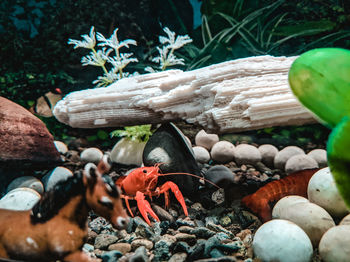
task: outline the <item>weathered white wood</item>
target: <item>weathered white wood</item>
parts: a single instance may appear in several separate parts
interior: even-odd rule
[[[283,57],[260,56],[234,60],[191,71],[171,70],[163,72],[142,75],[123,79],[105,88],[96,88],[71,93],[58,103],[54,109],[54,114],[58,120],[73,127],[86,128],[92,128],[110,126],[124,126],[151,123],[160,123],[166,121],[174,121],[182,119],[188,122],[202,125],[205,129],[221,133],[255,129],[272,126],[311,123],[316,121],[312,114],[302,106],[293,95],[288,85],[288,70],[296,57]]]

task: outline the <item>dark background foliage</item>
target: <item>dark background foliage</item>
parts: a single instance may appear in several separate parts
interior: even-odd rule
[[[131,50],[141,62],[128,67],[130,71],[136,70],[141,73],[156,51],[155,47],[158,43],[158,35],[163,34],[162,27],[167,26],[178,34],[189,34],[194,40],[192,44],[186,46],[179,55],[185,59],[188,70],[227,60],[248,56],[265,54],[278,55],[296,55],[316,47],[334,46],[350,48],[350,0],[297,0],[293,1],[279,0],[201,0],[202,25],[194,29],[193,24],[194,12],[189,0],[105,0],[101,1],[87,0],[1,0],[0,5],[0,95],[8,98],[27,107],[38,97],[53,88],[59,87],[64,93],[92,87],[91,81],[102,73],[99,68],[81,66],[80,61],[82,55],[86,54],[86,50],[79,49],[75,50],[66,43],[69,38],[80,39],[80,35],[89,33],[91,26],[107,37],[118,27],[118,35],[121,40],[128,38],[135,39],[139,45]],[[55,127],[57,123],[51,120],[47,125]]]

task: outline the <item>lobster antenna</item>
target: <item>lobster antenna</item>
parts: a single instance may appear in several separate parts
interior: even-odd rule
[[[202,179],[206,182],[214,186],[219,189],[221,189],[221,187],[220,187],[214,183],[210,181],[209,180],[204,178],[197,175],[192,174],[188,173],[168,173],[164,174],[160,173],[159,176],[177,175],[187,175],[198,178],[198,179]]]

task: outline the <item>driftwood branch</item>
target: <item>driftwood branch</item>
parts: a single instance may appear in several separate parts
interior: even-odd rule
[[[105,88],[90,89],[71,93],[58,103],[54,110],[54,114],[58,120],[73,127],[86,128],[91,128],[111,126],[123,126],[181,120],[201,125],[207,130],[221,133],[248,130],[280,125],[295,125],[316,122],[312,114],[300,105],[291,92],[287,82],[289,68],[296,57],[283,57],[259,56],[230,61],[191,71],[171,70],[163,72],[142,75],[123,79]]]

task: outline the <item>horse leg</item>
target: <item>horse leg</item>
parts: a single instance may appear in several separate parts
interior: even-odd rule
[[[0,245],[0,261],[2,257],[3,258],[9,258],[6,250],[3,246],[4,245]]]
[[[65,257],[63,261],[68,262],[94,262],[99,261],[95,259],[90,257],[85,253],[82,251],[79,250],[72,253],[71,253]]]

